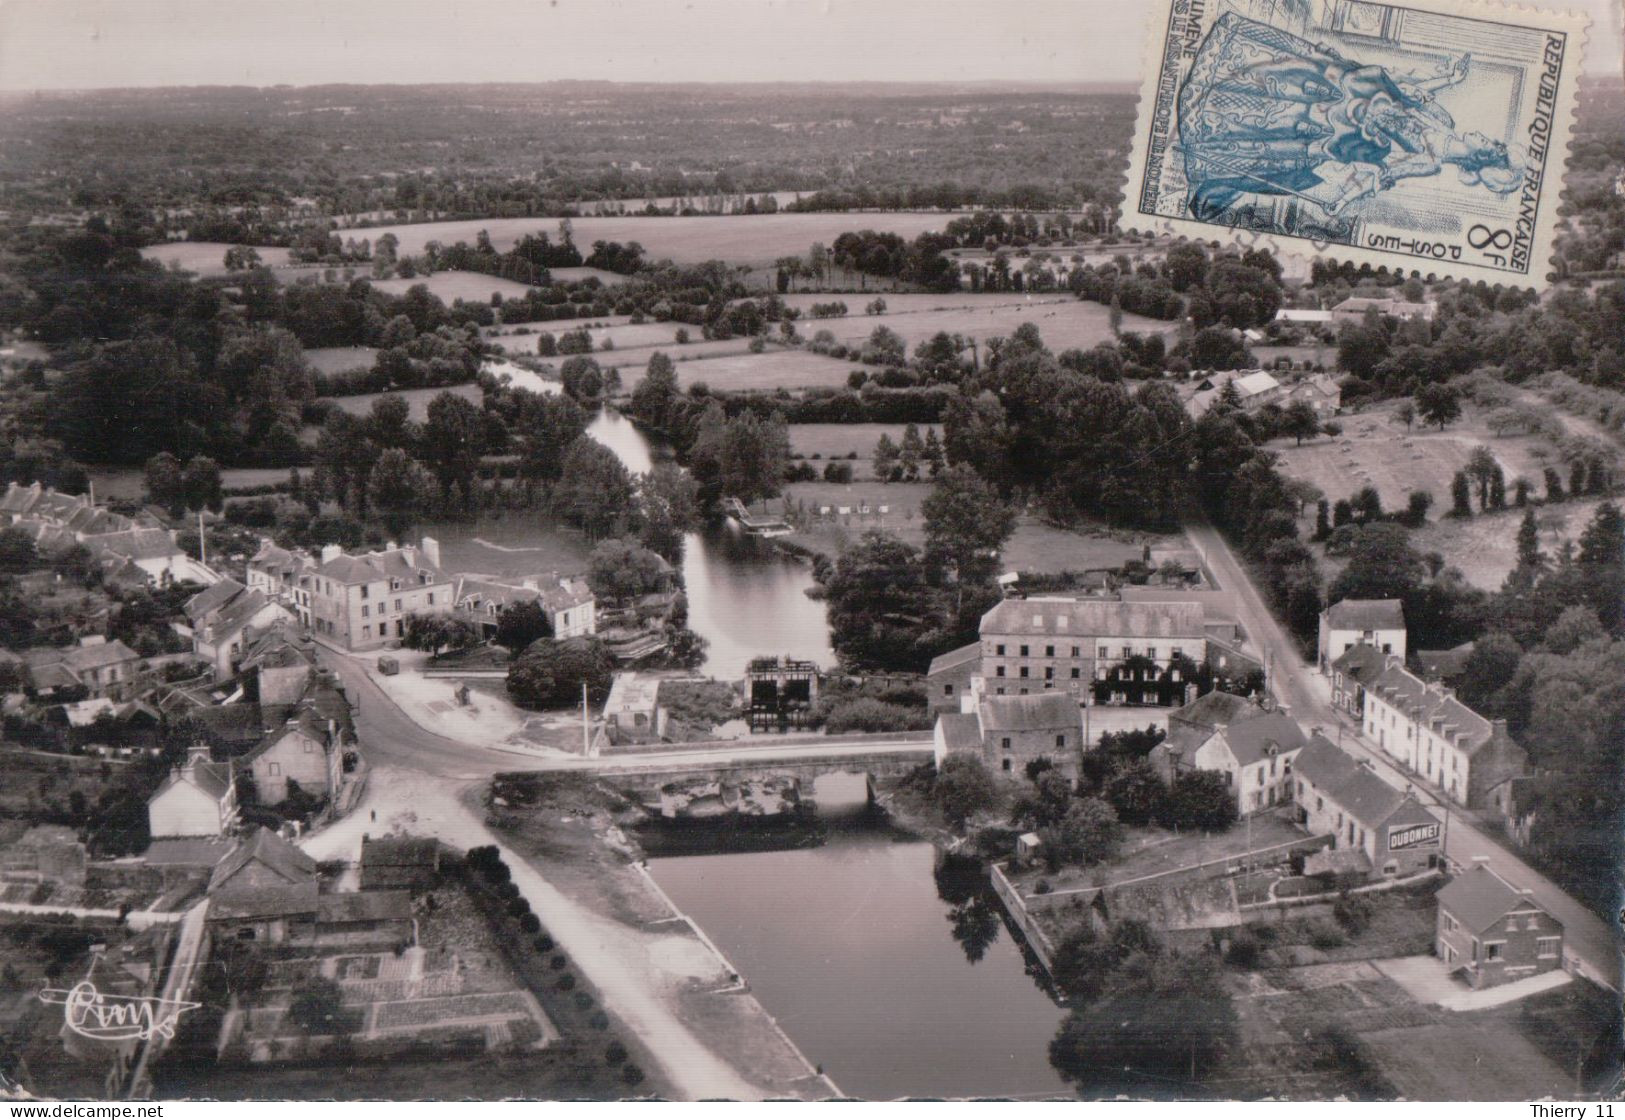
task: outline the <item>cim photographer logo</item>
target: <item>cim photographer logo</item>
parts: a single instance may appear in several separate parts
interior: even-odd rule
[[[177,1020],[182,1013],[200,1007],[198,1003],[149,997],[102,994],[89,980],[83,980],[70,989],[43,989],[38,996],[42,1002],[64,1006],[65,1023],[70,1030],[88,1039],[106,1042],[145,1041],[156,1035],[168,1040],[173,1038]]]

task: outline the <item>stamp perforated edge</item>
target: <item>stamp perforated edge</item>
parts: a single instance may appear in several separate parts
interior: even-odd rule
[[[1155,217],[1138,212],[1137,199],[1149,153],[1150,115],[1156,107],[1171,9],[1189,9],[1190,0],[1161,0],[1149,6],[1140,81],[1128,165],[1119,200],[1118,227],[1127,232],[1231,244],[1244,249],[1263,248],[1279,257],[1381,267],[1407,275],[1414,272],[1428,280],[1457,279],[1541,291],[1551,287],[1557,226],[1563,209],[1579,85],[1590,44],[1590,17],[1580,10],[1465,0],[1374,0],[1386,6],[1493,21],[1526,20],[1531,26],[1567,33],[1577,48],[1561,74],[1541,190],[1542,197],[1532,240],[1530,276],[1524,278],[1468,262],[1448,262],[1375,248],[1280,237],[1260,231],[1224,227],[1191,219]]]

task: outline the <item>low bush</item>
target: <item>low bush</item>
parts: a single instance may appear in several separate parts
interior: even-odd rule
[[[1243,930],[1237,932],[1232,938],[1225,957],[1227,963],[1238,968],[1249,969],[1256,967],[1261,957],[1261,947],[1259,942],[1250,931]]]
[[[538,953],[548,953],[552,951],[555,944],[551,936],[544,933],[534,939],[533,943],[534,947]]]
[[[625,1047],[620,1041],[616,1040],[609,1043],[605,1050],[606,1062],[612,1066],[617,1066],[626,1062],[629,1056]]]
[[[1308,932],[1309,943],[1313,948],[1324,951],[1342,947],[1346,942],[1345,934],[1339,926],[1318,918],[1310,926]]]
[[[561,953],[550,958],[549,963],[549,968],[555,971],[559,971],[565,968],[567,963],[567,959],[565,955]]]
[[[529,934],[536,934],[540,929],[540,919],[533,913],[528,910],[519,917],[519,926],[522,932]]]
[[[556,980],[554,985],[555,989],[561,992],[568,992],[574,989],[576,985],[576,978],[571,973],[564,973]]]

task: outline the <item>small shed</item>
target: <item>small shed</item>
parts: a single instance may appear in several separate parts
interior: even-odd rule
[[[1017,861],[1025,864],[1030,863],[1037,859],[1041,851],[1042,845],[1042,840],[1036,832],[1026,832],[1017,837],[1016,844],[1016,857]]]

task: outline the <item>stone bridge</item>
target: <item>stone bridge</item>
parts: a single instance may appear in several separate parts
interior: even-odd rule
[[[782,759],[714,760],[692,761],[678,764],[607,768],[599,773],[599,779],[637,798],[650,807],[659,806],[664,815],[673,815],[674,794],[682,801],[683,792],[713,785],[735,788],[773,783],[808,791],[819,776],[838,773],[862,773],[868,778],[903,776],[932,758],[933,746],[929,740],[870,751],[803,755]]]

